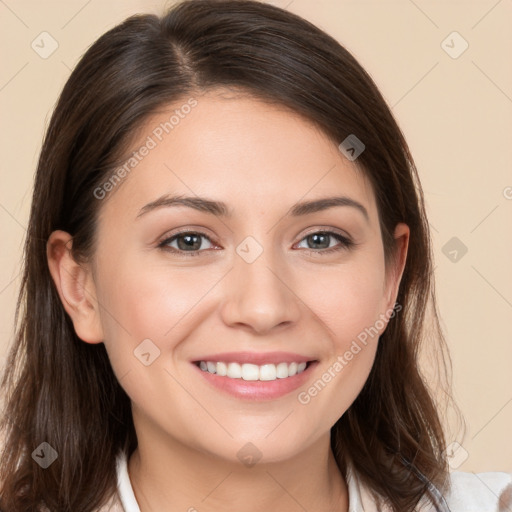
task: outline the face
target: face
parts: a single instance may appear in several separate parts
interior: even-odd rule
[[[288,459],[325,436],[356,398],[370,373],[378,341],[394,305],[401,268],[396,278],[386,280],[383,248],[375,197],[364,176],[319,129],[297,115],[247,96],[229,96],[212,91],[196,97],[190,109],[174,105],[148,120],[133,147],[142,156],[101,205],[91,280],[97,302],[97,321],[115,374],[131,400],[136,427],[175,443],[236,462],[241,448],[258,451],[265,462]],[[177,108],[181,113],[167,132],[161,128]],[[175,196],[192,199],[172,202]],[[325,198],[346,198],[322,203]]]

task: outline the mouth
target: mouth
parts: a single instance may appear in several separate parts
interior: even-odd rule
[[[305,371],[314,361],[302,362],[282,362],[275,364],[271,363],[267,364],[259,365],[248,363],[241,364],[237,362],[209,361],[199,361],[195,363],[202,371],[231,379],[242,379],[245,381],[274,381],[278,379],[286,379],[292,377]]]
[[[288,353],[259,354],[249,353],[228,353],[208,356],[191,362],[199,375],[207,381],[213,388],[238,399],[258,401],[273,400],[284,396],[294,391],[308,381],[314,368],[319,362],[318,360]]]

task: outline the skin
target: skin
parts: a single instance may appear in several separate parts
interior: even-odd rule
[[[354,339],[394,306],[406,258],[410,228],[400,223],[394,233],[398,258],[387,274],[374,192],[364,176],[314,124],[283,108],[243,95],[216,91],[196,95],[199,104],[147,155],[100,205],[97,251],[88,265],[78,265],[70,255],[71,236],[56,230],[47,242],[49,267],[63,303],[79,337],[86,343],[104,343],[116,376],[130,398],[139,445],[129,461],[129,474],[142,512],[186,510],[245,512],[279,509],[286,512],[348,510],[348,490],[330,449],[330,429],[356,398],[371,371],[379,336],[375,336],[307,405],[299,403],[297,393],[308,389],[350,346]],[[190,363],[197,356],[230,351],[270,352],[278,350],[303,354],[319,361],[305,386],[276,400],[256,402],[231,397],[210,386]],[[137,218],[142,207],[166,193],[199,196],[226,202],[234,217],[225,219],[184,206],[158,208]],[[285,215],[296,202],[343,194],[361,203],[368,211],[369,221],[354,207],[340,206],[295,218]],[[181,256],[157,247],[159,242],[175,234],[179,227],[206,233],[196,257]],[[160,355],[147,367],[134,356],[134,349],[148,337],[160,349]],[[264,252],[250,264],[236,253],[236,248],[248,235],[258,241]],[[147,120],[133,148],[138,149],[159,123],[169,119],[176,104]],[[240,462],[236,453],[250,441],[263,457],[251,468]],[[345,249],[333,236],[315,244],[307,236],[325,230],[338,232],[358,244]],[[341,250],[322,254],[326,247],[336,246]],[[178,251],[177,239],[169,244]]]

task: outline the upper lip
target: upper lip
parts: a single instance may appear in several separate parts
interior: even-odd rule
[[[315,358],[288,352],[270,352],[266,353],[246,352],[226,352],[203,356],[202,356],[193,360],[193,362],[197,363],[201,361],[220,362],[225,362],[227,363],[234,362],[242,364],[254,364],[260,366],[266,364],[290,363],[295,362],[297,363],[315,361]]]

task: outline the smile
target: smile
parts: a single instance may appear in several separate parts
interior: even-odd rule
[[[208,373],[232,379],[242,379],[246,381],[273,381],[279,379],[285,379],[301,373],[307,368],[308,363],[304,362],[281,362],[277,364],[267,364],[259,365],[246,363],[242,364],[235,362],[225,362],[201,361],[197,364],[201,370]]]

